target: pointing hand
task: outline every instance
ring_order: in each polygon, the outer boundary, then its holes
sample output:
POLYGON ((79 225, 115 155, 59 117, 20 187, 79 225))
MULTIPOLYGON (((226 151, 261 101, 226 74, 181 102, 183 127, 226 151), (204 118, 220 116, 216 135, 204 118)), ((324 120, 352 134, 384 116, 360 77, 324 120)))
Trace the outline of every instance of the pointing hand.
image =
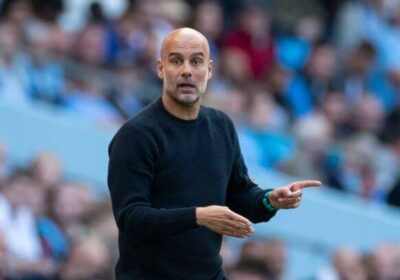
POLYGON ((273 207, 280 209, 287 209, 296 208, 300 205, 303 192, 303 189, 311 187, 317 187, 321 185, 321 181, 310 180, 305 181, 298 181, 282 187, 277 188, 270 192, 268 197, 269 201, 273 207))

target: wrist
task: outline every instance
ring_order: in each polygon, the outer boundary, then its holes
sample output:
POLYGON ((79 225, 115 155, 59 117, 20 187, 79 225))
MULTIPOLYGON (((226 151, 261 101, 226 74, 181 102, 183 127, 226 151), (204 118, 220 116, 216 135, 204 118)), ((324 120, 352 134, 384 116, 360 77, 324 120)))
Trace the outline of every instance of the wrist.
POLYGON ((202 215, 203 211, 202 213, 204 207, 196 207, 196 212, 195 210, 196 217, 196 221, 197 225, 201 226, 203 224, 201 223, 202 217, 201 219, 202 215))
POLYGON ((262 201, 265 208, 271 211, 276 211, 280 208, 277 208, 272 205, 269 196, 270 198, 270 193, 274 190, 270 190, 265 193, 262 201))

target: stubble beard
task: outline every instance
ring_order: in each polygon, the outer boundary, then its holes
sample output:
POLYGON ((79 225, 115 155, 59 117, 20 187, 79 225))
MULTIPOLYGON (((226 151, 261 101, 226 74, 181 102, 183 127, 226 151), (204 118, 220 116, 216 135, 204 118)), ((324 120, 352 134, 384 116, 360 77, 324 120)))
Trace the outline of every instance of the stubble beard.
POLYGON ((199 102, 200 99, 203 94, 198 92, 195 97, 196 98, 192 98, 192 96, 185 96, 185 94, 182 94, 178 92, 180 90, 176 89, 173 91, 171 91, 167 90, 166 92, 171 99, 176 103, 182 106, 187 107, 192 107, 199 102))

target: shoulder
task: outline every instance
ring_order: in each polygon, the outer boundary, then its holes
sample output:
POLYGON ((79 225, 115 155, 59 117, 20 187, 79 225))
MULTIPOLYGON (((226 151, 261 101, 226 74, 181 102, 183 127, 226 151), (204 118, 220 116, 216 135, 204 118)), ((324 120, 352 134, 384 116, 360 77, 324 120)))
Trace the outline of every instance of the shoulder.
POLYGON ((208 119, 219 123, 232 124, 232 122, 229 116, 224 112, 220 110, 208 107, 202 106, 202 108, 204 111, 206 118, 208 118, 208 119))
POLYGON ((129 119, 122 125, 117 134, 126 134, 139 133, 141 132, 146 134, 149 130, 154 129, 154 127, 159 121, 160 116, 159 111, 159 106, 158 104, 159 100, 155 100, 147 106, 137 114, 129 119))
POLYGON ((115 144, 121 145, 143 144, 147 142, 151 139, 151 133, 152 129, 155 125, 155 112, 152 112, 154 109, 151 103, 149 106, 148 106, 139 113, 128 120, 120 127, 112 139, 109 146, 109 152, 112 148, 115 144))
POLYGON ((224 112, 220 110, 204 106, 202 107, 205 113, 207 119, 214 124, 218 126, 225 131, 226 131, 230 134, 234 134, 235 132, 235 128, 233 122, 229 116, 224 112))

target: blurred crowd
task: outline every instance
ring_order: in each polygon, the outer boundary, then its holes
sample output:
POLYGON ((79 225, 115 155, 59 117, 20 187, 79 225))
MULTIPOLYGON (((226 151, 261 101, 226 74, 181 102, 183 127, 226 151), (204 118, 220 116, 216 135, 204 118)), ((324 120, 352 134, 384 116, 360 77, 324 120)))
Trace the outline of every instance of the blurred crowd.
POLYGON ((248 164, 282 171, 298 177, 320 179, 335 188, 357 194, 367 199, 400 205, 400 94, 400 4, 399 0, 332 1, 197 1, 135 0, 127 1, 126 10, 116 18, 107 17, 101 5, 94 1, 86 11, 86 23, 71 31, 66 27, 74 25, 62 19, 65 3, 61 0, 17 0, 9 1, 3 0, 1 8, 0 41, 0 99, 19 104, 23 103, 48 102, 101 126, 118 126, 160 95, 162 83, 156 75, 156 64, 162 39, 172 29, 182 26, 190 26, 202 32, 209 40, 215 69, 204 103, 223 110, 232 117, 237 127, 245 158, 248 164))
MULTIPOLYGON (((127 0, 124 12, 117 17, 109 17, 100 3, 94 1, 85 12, 85 23, 79 27, 66 17, 65 0, 1 0, 0 5, 0 102, 34 106, 38 103, 46 103, 90 121, 96 126, 117 127, 160 95, 162 83, 156 76, 156 62, 163 37, 175 27, 190 26, 202 32, 209 40, 214 67, 204 104, 226 111, 236 124, 246 164, 281 171, 302 178, 319 179, 331 187, 377 201, 400 207, 400 0, 324 1, 320 0, 296 1, 283 0, 277 1, 235 0, 229 1, 127 0)), ((98 199, 87 182, 70 182, 63 177, 62 165, 56 156, 45 152, 37 155, 28 168, 21 170, 3 165, 5 152, 0 153, 0 279, 12 279, 61 279, 109 279, 116 254, 116 231, 108 200, 98 199)), ((320 271, 315 279, 399 279, 399 247, 383 245, 364 255, 347 248, 338 249, 330 268, 320 271), (394 278, 380 277, 391 272, 394 278)), ((252 242, 243 247, 240 258, 225 257, 231 279, 245 279, 243 275, 261 275, 261 279, 280 279, 285 256, 266 264, 250 253, 268 254, 269 250, 283 250, 284 246, 278 241, 252 242)))
MULTIPOLYGON (((69 180, 65 178, 63 166, 55 154, 45 151, 38 153, 25 168, 16 168, 9 165, 5 145, 0 142, 0 280, 114 280, 113 271, 118 255, 118 233, 114 220, 109 199, 96 196, 92 187, 86 182, 69 180)), ((287 278, 288 254, 288 246, 283 241, 270 237, 253 237, 238 246, 229 239, 224 239, 221 250, 224 268, 230 280, 279 280, 300 278, 287 278)), ((387 242, 379 245, 365 252, 361 252, 349 247, 341 247, 334 250, 331 261, 303 280, 400 280, 400 244, 387 242)))
MULTIPOLYGON (((293 279, 316 280, 363 280, 400 279, 400 245, 387 243, 379 245, 368 252, 361 253, 350 247, 341 247, 336 249, 332 255, 331 262, 325 266, 321 267, 315 274, 305 278, 295 278, 293 279)), ((241 248, 239 255, 233 258, 226 241, 222 249, 222 255, 224 258, 225 269, 230 280, 270 280, 285 279, 285 271, 287 264, 287 252, 285 244, 281 241, 277 239, 254 239, 244 243, 241 248)))
POLYGON ((40 152, 26 168, 12 168, 8 163, 5 145, 0 143, 0 280, 53 280, 60 279, 77 280, 112 279, 114 264, 118 255, 117 242, 118 233, 114 220, 109 199, 97 197, 93 191, 93 187, 86 182, 78 181, 70 181, 65 179, 63 166, 57 156, 49 152, 40 152))

